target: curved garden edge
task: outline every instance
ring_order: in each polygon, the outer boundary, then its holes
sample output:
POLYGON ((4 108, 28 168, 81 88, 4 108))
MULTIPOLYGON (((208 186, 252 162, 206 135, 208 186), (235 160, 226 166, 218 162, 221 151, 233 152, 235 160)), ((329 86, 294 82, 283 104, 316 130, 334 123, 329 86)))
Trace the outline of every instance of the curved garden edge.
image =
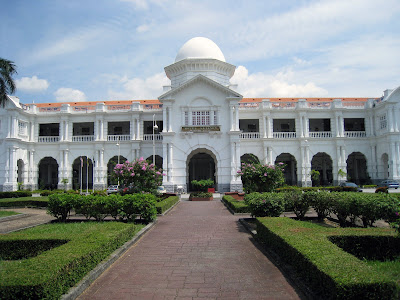
POLYGON ((88 288, 90 284, 94 282, 104 272, 120 257, 144 235, 148 231, 157 223, 157 219, 154 222, 150 223, 136 234, 132 239, 128 241, 122 246, 113 252, 107 259, 100 263, 91 271, 77 284, 73 287, 65 294, 60 299, 67 300, 71 300, 75 299, 84 292, 86 288, 88 288))

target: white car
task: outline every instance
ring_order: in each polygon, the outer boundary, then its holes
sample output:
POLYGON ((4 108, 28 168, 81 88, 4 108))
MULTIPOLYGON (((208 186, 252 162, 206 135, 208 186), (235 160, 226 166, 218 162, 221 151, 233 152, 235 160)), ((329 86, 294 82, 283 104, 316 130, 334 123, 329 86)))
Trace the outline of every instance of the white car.
POLYGON ((158 186, 157 191, 159 194, 163 194, 167 192, 166 191, 164 187, 165 186, 158 186))
POLYGON ((119 191, 119 186, 117 185, 111 185, 109 186, 108 186, 107 190, 107 194, 116 193, 120 192, 119 191))

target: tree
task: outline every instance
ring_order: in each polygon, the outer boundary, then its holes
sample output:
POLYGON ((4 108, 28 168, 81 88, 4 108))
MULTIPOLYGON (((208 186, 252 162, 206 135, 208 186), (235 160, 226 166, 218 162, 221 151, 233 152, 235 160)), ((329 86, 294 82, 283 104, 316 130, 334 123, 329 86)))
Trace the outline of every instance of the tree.
POLYGON ((13 80, 12 76, 17 73, 15 63, 6 59, 0 58, 0 104, 4 106, 7 99, 7 94, 11 94, 15 92, 16 89, 14 80, 13 80))

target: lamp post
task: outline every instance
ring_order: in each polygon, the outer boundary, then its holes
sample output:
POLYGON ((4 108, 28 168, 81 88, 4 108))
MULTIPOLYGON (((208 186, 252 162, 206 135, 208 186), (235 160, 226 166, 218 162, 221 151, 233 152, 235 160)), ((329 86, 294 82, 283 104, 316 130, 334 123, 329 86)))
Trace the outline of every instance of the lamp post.
MULTIPOLYGON (((120 146, 119 139, 116 145, 118 148, 118 156, 117 160, 118 162, 118 166, 120 163, 120 146)), ((119 175, 118 177, 118 187, 120 183, 119 180, 119 175)))
POLYGON ((153 148, 153 165, 155 165, 155 130, 159 129, 158 128, 158 127, 155 121, 155 114, 153 114, 153 123, 152 130, 153 128, 152 132, 153 148))

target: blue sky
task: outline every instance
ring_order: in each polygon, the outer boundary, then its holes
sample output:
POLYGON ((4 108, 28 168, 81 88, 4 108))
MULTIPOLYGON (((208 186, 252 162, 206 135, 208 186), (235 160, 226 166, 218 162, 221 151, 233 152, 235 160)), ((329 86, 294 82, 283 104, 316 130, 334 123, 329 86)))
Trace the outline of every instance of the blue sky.
POLYGON ((245 97, 380 97, 385 89, 400 86, 400 0, 338 0, 316 1, 309 0, 289 1, 272 0, 266 1, 222 1, 112 0, 15 0, 3 1, 0 13, 0 57, 14 61, 17 66, 18 73, 15 77, 18 89, 15 95, 24 103, 75 101, 96 101, 134 99, 155 99, 162 94, 162 86, 170 84, 162 68, 173 63, 181 46, 192 37, 203 36, 211 39, 220 47, 227 61, 238 67, 231 81, 238 84, 238 91, 245 97))

